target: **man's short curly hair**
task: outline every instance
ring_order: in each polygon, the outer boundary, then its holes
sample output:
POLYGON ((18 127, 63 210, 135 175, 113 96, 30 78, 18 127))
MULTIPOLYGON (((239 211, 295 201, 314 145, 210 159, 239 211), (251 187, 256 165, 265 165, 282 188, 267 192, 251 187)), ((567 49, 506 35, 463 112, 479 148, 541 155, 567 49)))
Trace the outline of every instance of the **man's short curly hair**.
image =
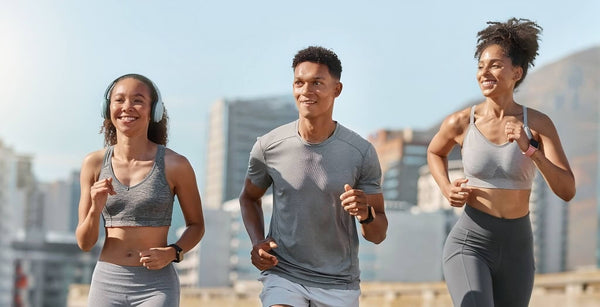
POLYGON ((515 83, 516 88, 524 79, 527 74, 528 68, 534 66, 534 60, 538 54, 538 42, 540 33, 543 30, 537 23, 527 19, 510 18, 507 22, 486 22, 489 26, 477 33, 477 44, 474 58, 479 59, 484 50, 489 46, 496 44, 500 46, 504 52, 511 60, 513 65, 521 67, 523 70, 522 78, 515 83))
POLYGON ((337 55, 331 50, 323 47, 317 46, 310 46, 306 48, 299 51, 295 56, 293 60, 292 67, 294 70, 301 62, 311 62, 325 65, 329 68, 329 73, 335 78, 339 80, 341 79, 342 68, 341 63, 337 55))

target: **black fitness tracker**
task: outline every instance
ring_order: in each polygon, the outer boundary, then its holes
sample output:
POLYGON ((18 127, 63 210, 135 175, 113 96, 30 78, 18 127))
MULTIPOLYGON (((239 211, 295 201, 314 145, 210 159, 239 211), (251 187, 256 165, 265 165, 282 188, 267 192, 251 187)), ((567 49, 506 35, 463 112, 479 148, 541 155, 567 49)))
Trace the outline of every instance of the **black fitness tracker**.
POLYGON ((369 205, 367 205, 368 212, 368 216, 366 219, 358 221, 362 224, 367 224, 372 222, 374 220, 375 216, 375 212, 373 207, 369 205))
POLYGON ((176 244, 171 244, 167 246, 169 247, 173 247, 175 249, 176 253, 176 257, 172 262, 178 263, 182 261, 183 259, 183 251, 181 247, 180 247, 176 244))
POLYGON ((534 148, 539 149, 539 142, 532 138, 529 140, 529 144, 534 147, 534 148))

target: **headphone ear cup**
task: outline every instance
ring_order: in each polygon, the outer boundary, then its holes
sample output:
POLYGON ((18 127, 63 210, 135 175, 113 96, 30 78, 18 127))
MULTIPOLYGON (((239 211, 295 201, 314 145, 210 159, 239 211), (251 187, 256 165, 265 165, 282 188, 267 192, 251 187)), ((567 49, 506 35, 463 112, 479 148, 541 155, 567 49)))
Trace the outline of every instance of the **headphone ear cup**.
POLYGON ((164 113, 164 105, 161 99, 160 101, 157 101, 152 110, 152 115, 153 121, 157 123, 161 121, 164 113))
POLYGON ((108 113, 108 107, 109 103, 105 98, 101 103, 101 117, 105 119, 109 119, 110 117, 108 113))
POLYGON ((110 101, 110 93, 112 89, 116 83, 119 79, 115 79, 114 81, 109 84, 104 93, 104 98, 101 104, 101 114, 102 118, 106 119, 110 119, 110 113, 109 109, 110 101))
POLYGON ((164 105, 162 100, 162 96, 159 89, 158 88, 154 82, 152 82, 153 87, 156 92, 157 97, 157 101, 154 104, 151 111, 152 111, 151 116, 152 114, 152 120, 157 123, 161 121, 164 113, 164 105))

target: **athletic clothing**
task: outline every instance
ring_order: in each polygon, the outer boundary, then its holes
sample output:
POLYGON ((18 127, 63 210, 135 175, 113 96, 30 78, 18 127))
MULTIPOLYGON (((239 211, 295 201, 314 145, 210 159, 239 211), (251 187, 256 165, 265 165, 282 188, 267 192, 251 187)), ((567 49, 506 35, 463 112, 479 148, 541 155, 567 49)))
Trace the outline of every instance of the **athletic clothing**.
POLYGON ((105 152, 103 165, 98 179, 112 178, 112 183, 116 195, 109 195, 105 206, 102 212, 106 227, 137 226, 170 226, 171 222, 174 197, 166 178, 164 158, 166 148, 162 145, 158 145, 155 161, 151 170, 147 176, 139 183, 131 187, 123 185, 115 176, 111 161, 113 154, 114 147, 110 145, 105 152))
POLYGON ((264 286, 260 294, 260 297, 263 307, 267 307, 283 304, 296 307, 358 307, 361 290, 350 290, 328 289, 304 286, 293 282, 274 274, 265 273, 258 279, 263 282, 264 286))
POLYGON ((275 274, 301 285, 326 289, 359 290, 358 236, 355 218, 344 211, 341 205, 340 195, 344 193, 344 184, 350 184, 353 188, 362 190, 367 194, 381 194, 381 170, 375 150, 370 143, 352 131, 337 123, 334 133, 326 140, 318 144, 307 143, 298 133, 298 121, 281 126, 258 138, 251 151, 247 176, 254 185, 265 189, 273 185, 273 211, 268 235, 279 245, 270 252, 278 258, 278 265, 268 270, 268 273, 275 274))
POLYGON ((496 306, 527 307, 529 302, 533 286, 535 267, 533 249, 533 236, 529 215, 515 219, 505 219, 492 216, 466 205, 463 213, 453 228, 446 241, 443 253, 443 268, 446 281, 454 306, 467 307, 496 306))
POLYGON ((88 306, 97 307, 135 306, 142 307, 168 307, 179 306, 180 300, 180 282, 174 267, 172 263, 159 270, 149 270, 142 266, 123 266, 101 261, 98 261, 93 272, 91 285, 88 297, 88 306))
MULTIPOLYGON (((466 204, 462 215, 451 231, 445 243, 443 253, 443 265, 444 275, 454 306, 468 307, 483 306, 499 306, 524 307, 528 306, 533 286, 535 268, 533 250, 533 236, 529 215, 515 219, 498 218, 478 210, 466 204)), ((536 170, 536 166, 531 159, 522 153, 516 142, 498 145, 491 142, 476 128, 474 116, 475 105, 471 109, 469 126, 462 146, 462 156, 464 171, 469 186, 496 189, 530 190, 536 170)), ((531 135, 527 122, 527 108, 523 106, 523 124, 526 133, 530 139, 531 135)))
MULTIPOLYGON (((531 189, 533 179, 535 175, 536 167, 532 160, 523 154, 516 142, 510 142, 500 145, 495 144, 489 141, 479 130, 475 124, 474 117, 475 105, 471 109, 469 126, 463 142, 462 153, 464 173, 468 181, 469 186, 488 188, 511 189, 525 190, 531 189)), ((527 108, 523 105, 524 119, 524 130, 529 131, 527 124, 527 108)))

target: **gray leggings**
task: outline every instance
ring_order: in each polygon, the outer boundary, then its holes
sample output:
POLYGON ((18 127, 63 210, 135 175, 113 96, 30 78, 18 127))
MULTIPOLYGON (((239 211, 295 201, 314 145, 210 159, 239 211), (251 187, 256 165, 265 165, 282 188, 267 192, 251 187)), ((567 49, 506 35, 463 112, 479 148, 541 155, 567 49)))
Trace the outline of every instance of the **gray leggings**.
POLYGON ((98 261, 93 272, 92 280, 88 298, 88 307, 140 306, 149 307, 173 307, 179 306, 180 294, 180 285, 178 276, 172 263, 162 269, 158 270, 149 270, 142 266, 122 266, 106 262, 98 261))
POLYGON ((460 307, 477 306, 515 307, 528 306, 533 286, 535 266, 533 252, 533 238, 529 214, 523 217, 515 219, 506 219, 494 217, 469 206, 465 205, 464 212, 451 231, 445 243, 443 254, 443 265, 444 275, 454 306, 460 307))

